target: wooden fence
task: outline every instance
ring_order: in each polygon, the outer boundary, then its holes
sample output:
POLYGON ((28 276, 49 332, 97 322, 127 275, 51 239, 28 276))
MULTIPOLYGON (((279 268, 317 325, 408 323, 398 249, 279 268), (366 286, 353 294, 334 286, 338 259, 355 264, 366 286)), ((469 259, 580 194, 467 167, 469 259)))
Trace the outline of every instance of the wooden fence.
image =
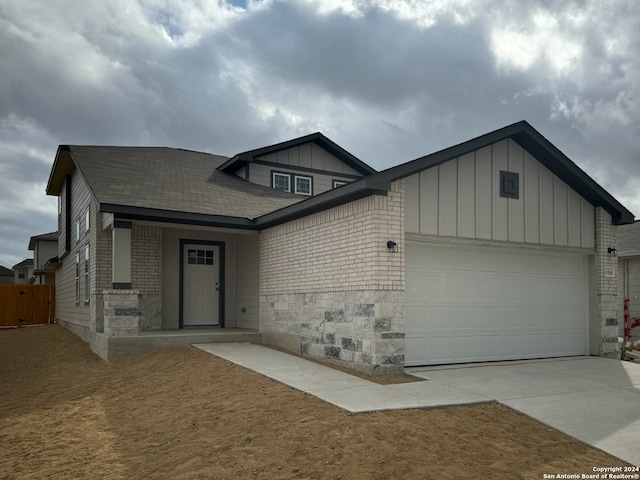
POLYGON ((53 323, 55 316, 55 296, 54 285, 30 285, 0 284, 0 327, 14 327, 30 325, 53 323))

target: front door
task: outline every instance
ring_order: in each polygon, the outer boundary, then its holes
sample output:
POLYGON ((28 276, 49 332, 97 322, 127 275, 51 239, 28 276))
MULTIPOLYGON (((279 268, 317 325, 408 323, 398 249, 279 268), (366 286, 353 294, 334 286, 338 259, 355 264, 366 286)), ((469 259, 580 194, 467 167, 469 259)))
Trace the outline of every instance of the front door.
POLYGON ((212 245, 192 244, 184 244, 183 252, 183 326, 214 326, 220 324, 220 247, 212 245))

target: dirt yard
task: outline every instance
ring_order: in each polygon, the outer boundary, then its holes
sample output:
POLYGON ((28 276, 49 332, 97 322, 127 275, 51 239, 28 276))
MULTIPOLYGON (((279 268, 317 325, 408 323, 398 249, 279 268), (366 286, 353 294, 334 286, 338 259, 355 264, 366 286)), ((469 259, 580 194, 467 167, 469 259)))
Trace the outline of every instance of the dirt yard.
POLYGON ((499 405, 390 412, 352 416, 315 398, 193 348, 166 351, 110 363, 98 359, 79 338, 56 325, 0 331, 0 479, 255 479, 542 479, 544 474, 571 474, 592 473, 593 466, 621 466, 625 463, 499 405))

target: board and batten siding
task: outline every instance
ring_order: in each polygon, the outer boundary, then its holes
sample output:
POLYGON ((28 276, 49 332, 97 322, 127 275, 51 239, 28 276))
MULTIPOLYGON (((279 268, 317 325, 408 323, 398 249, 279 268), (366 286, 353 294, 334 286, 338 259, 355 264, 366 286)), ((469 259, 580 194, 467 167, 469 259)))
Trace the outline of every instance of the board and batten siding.
POLYGON ((513 140, 507 139, 420 172, 405 179, 406 199, 406 213, 405 224, 407 232, 439 236, 573 247, 594 249, 595 245, 595 222, 594 207, 545 167, 513 140), (519 173, 519 199, 500 197, 500 170, 519 173))
MULTIPOLYGON (((90 290, 95 289, 95 237, 96 215, 95 200, 81 174, 76 169, 71 178, 71 248, 69 252, 64 258, 61 265, 56 271, 56 318, 74 324, 88 327, 90 319, 90 307, 85 302, 84 261, 85 246, 89 244, 90 252, 90 290), (75 287, 76 275, 76 253, 80 253, 80 302, 76 303, 75 287), (90 226, 88 231, 85 227, 85 213, 88 206, 90 210, 90 226), (80 237, 76 238, 76 223, 79 219, 80 225, 80 237)), ((64 201, 63 203, 62 214, 59 218, 59 232, 65 232, 66 212, 64 201)), ((65 247, 64 233, 59 238, 58 252, 61 257, 64 253, 65 247)), ((66 183, 61 193, 63 200, 66 200, 66 183)))
POLYGON ((260 157, 255 159, 295 167, 302 167, 325 171, 350 175, 360 175, 359 173, 330 153, 314 143, 309 143, 283 150, 260 157))

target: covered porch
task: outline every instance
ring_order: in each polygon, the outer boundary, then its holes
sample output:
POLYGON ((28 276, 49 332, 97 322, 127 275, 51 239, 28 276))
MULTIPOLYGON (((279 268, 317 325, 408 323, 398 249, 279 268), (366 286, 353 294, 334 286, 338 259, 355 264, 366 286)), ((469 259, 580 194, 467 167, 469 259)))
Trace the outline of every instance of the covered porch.
POLYGON ((261 341, 259 330, 258 232, 249 230, 198 226, 164 222, 117 218, 110 214, 103 214, 102 225, 96 240, 97 259, 109 258, 110 262, 96 262, 95 274, 95 295, 92 299, 90 332, 92 349, 103 358, 110 359, 148 351, 200 343, 261 341))

